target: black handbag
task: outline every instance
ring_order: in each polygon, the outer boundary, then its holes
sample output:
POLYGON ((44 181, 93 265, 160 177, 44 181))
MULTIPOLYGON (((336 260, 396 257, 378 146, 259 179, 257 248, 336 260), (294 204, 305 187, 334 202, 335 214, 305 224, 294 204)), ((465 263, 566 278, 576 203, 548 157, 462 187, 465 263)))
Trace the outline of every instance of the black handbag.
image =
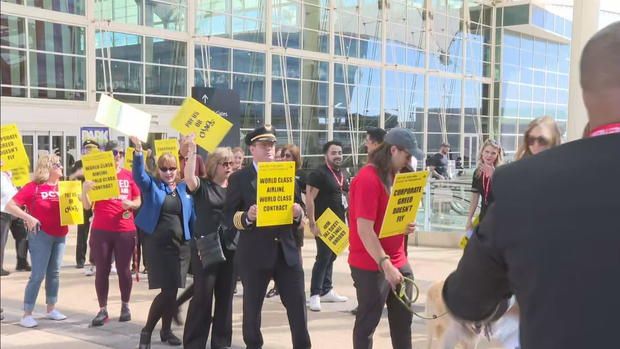
POLYGON ((203 267, 204 268, 218 264, 226 261, 220 240, 219 228, 218 232, 210 233, 200 237, 194 238, 198 254, 203 267))

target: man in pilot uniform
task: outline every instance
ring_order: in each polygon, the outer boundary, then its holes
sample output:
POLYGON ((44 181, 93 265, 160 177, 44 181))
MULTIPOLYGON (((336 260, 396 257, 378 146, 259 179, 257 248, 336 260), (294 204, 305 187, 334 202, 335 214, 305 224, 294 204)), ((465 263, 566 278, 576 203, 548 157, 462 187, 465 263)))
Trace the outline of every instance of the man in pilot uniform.
POLYGON ((269 282, 273 278, 288 316, 294 349, 303 349, 312 348, 307 326, 306 302, 304 288, 304 274, 301 262, 300 251, 296 245, 295 231, 303 219, 303 211, 301 197, 297 189, 293 209, 294 224, 265 227, 256 227, 257 207, 256 203, 257 189, 257 176, 258 162, 274 162, 276 141, 275 128, 268 125, 258 128, 246 135, 245 142, 252 154, 253 164, 230 175, 224 213, 227 225, 236 227, 240 232, 236 255, 237 268, 243 284, 243 338, 248 349, 262 349, 263 341, 261 330, 261 310, 269 282))

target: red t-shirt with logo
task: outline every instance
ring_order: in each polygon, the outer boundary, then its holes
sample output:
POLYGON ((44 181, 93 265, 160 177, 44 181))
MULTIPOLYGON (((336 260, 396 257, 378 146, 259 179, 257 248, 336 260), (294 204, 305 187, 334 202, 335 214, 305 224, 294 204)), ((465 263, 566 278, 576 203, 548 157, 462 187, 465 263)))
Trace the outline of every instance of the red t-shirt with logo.
MULTIPOLYGON (((370 165, 365 165, 354 178, 350 185, 349 198, 349 233, 350 251, 348 259, 349 264, 353 267, 365 270, 374 271, 380 270, 377 263, 372 256, 368 253, 363 244, 357 229, 357 218, 363 218, 374 222, 374 230, 375 234, 379 234, 389 199, 389 196, 384 186, 376 172, 375 166, 370 165)), ((407 263, 407 259, 404 248, 404 235, 398 235, 385 238, 379 240, 382 247, 386 254, 390 257, 391 261, 396 268, 400 268, 407 263)))
POLYGON ((133 200, 141 195, 138 186, 134 181, 131 173, 125 169, 121 169, 117 174, 118 183, 120 192, 119 198, 98 201, 94 203, 93 212, 93 220, 91 228, 111 232, 133 232, 137 230, 134 222, 134 213, 130 210, 127 214, 122 206, 122 199, 133 200))
POLYGON ((65 236, 68 232, 68 226, 61 226, 59 198, 58 189, 58 185, 50 185, 46 183, 40 184, 34 182, 30 182, 20 189, 13 199, 16 204, 20 206, 26 206, 29 214, 39 220, 41 224, 41 230, 50 235, 61 237, 65 236))

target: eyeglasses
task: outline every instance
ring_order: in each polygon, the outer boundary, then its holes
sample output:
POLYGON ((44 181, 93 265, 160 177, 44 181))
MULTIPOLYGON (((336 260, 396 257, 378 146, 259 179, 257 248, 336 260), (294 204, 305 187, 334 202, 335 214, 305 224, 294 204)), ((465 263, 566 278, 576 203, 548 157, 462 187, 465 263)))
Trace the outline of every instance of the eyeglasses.
POLYGON ((232 167, 234 163, 232 162, 234 161, 228 161, 224 162, 220 162, 219 164, 224 167, 232 167))
POLYGON ((119 155, 122 156, 126 155, 125 154, 125 152, 123 151, 116 150, 112 150, 113 156, 115 156, 115 157, 119 155))
POLYGON ((165 173, 168 172, 173 172, 177 170, 177 168, 175 167, 159 167, 159 169, 160 171, 165 173))
POLYGON ((292 159, 293 157, 294 156, 290 153, 285 153, 283 157, 287 159, 292 159))
POLYGON ((63 168, 62 164, 59 162, 51 164, 52 167, 57 169, 59 168, 63 168))
POLYGON ((542 146, 547 146, 550 144, 550 140, 542 136, 537 136, 539 137, 528 137, 527 142, 528 145, 531 146, 537 143, 542 146))

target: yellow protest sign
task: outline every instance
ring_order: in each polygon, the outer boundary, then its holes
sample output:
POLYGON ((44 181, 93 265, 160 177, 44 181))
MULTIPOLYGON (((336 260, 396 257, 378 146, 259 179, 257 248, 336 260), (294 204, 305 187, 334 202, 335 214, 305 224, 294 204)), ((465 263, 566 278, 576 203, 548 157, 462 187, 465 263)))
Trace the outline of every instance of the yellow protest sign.
POLYGON ((177 139, 165 139, 161 140, 154 140, 155 153, 158 158, 165 153, 169 153, 175 157, 177 165, 180 170, 180 164, 178 155, 179 153, 179 143, 177 139))
POLYGON ((418 209, 420 201, 423 195, 428 175, 428 171, 419 171, 421 172, 400 173, 396 175, 380 232, 379 238, 384 238, 405 233, 408 224, 414 222, 418 209))
POLYGON ((113 154, 110 150, 106 152, 98 152, 84 155, 82 158, 84 171, 84 176, 86 180, 95 182, 95 185, 87 195, 92 202, 118 197, 120 192, 118 184, 116 167, 113 154))
POLYGON ((348 245, 349 241, 349 230, 347 225, 328 207, 316 222, 317 226, 320 230, 320 234, 319 238, 338 256, 348 245))
POLYGON ((82 187, 82 183, 79 181, 59 181, 59 195, 61 226, 82 224, 84 223, 83 206, 81 201, 82 187))
POLYGON ((21 187, 30 182, 30 174, 28 165, 24 165, 26 166, 20 166, 16 168, 10 169, 11 175, 12 175, 11 179, 13 184, 17 187, 21 187))
POLYGON ((126 148, 124 164, 123 168, 131 172, 132 170, 133 164, 134 150, 136 150, 132 147, 128 147, 126 148))
POLYGON ((143 142, 147 142, 152 116, 149 114, 106 95, 101 95, 95 119, 95 121, 130 136, 135 136, 143 142))
POLYGON ((22 141, 22 138, 16 124, 11 124, 7 125, 1 126, 0 135, 0 157, 3 163, 2 170, 11 170, 24 167, 28 168, 30 163, 29 159, 22 141))
POLYGON ((173 119, 171 125, 183 135, 187 135, 191 133, 195 133, 195 140, 197 144, 209 152, 213 152, 221 142, 232 127, 232 123, 219 115, 195 99, 188 97, 183 103, 176 115, 173 119))
POLYGON ((295 162, 258 162, 257 189, 257 226, 259 227, 292 224, 293 220, 293 211, 295 183, 295 162))

